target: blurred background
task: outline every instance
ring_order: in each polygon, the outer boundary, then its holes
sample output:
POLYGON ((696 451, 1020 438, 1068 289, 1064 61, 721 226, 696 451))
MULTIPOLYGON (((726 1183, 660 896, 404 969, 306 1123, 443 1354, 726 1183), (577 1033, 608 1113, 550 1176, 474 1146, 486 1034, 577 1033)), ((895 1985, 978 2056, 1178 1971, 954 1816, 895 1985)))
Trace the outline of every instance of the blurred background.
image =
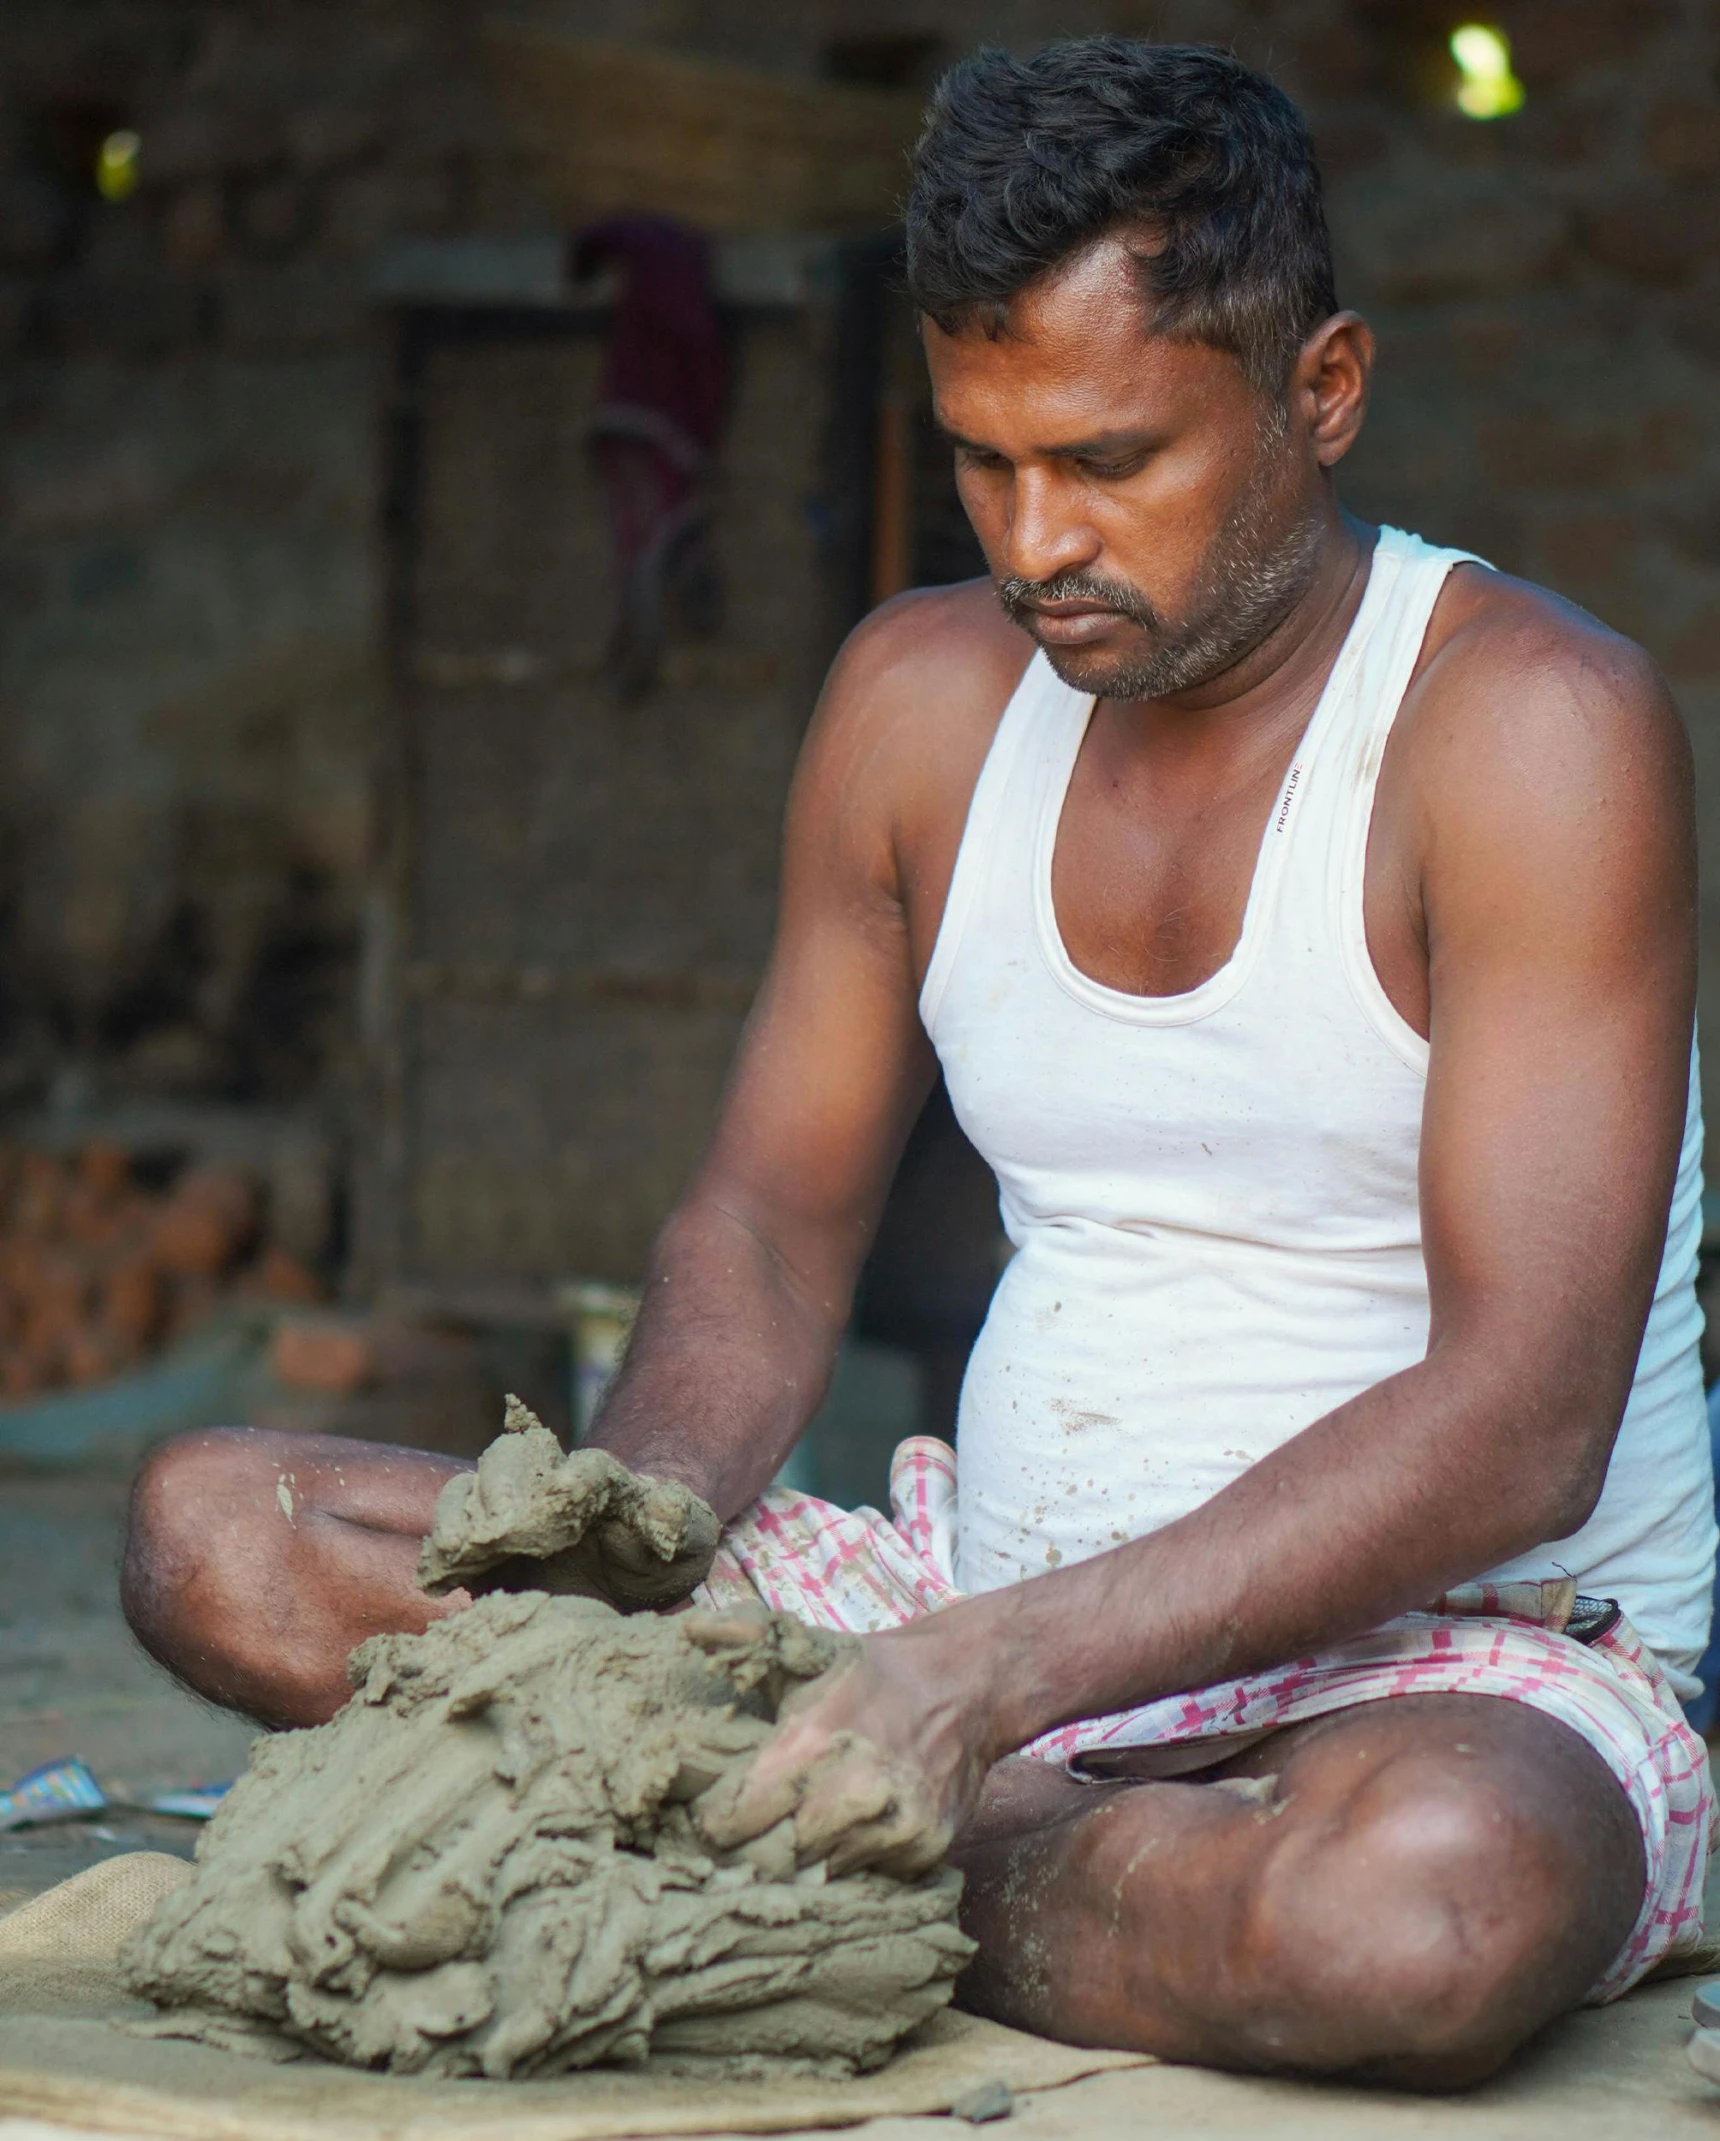
MULTIPOLYGON (((1709 0, 1046 0, 549 0, 504 11, 458 0, 5 0, 0 34, 0 1463, 120 1471, 155 1433, 233 1417, 476 1450, 512 1387, 570 1435, 621 1343, 647 1244, 699 1151, 770 934, 780 806, 821 673, 844 631, 887 594, 980 569, 937 441, 895 268, 905 152, 938 69, 967 48, 1097 29, 1232 44, 1301 99, 1322 152, 1343 300, 1367 310, 1382 339, 1374 415, 1342 482, 1350 504, 1549 584, 1648 646, 1669 674, 1695 739, 1708 872, 1703 1009, 1720 1034, 1720 83, 1720 9, 1709 0)), ((949 1431, 961 1367, 999 1266, 994 1190, 937 1095, 914 1134, 828 1404, 795 1476, 840 1500, 881 1495, 884 1451, 905 1431, 949 1431)))

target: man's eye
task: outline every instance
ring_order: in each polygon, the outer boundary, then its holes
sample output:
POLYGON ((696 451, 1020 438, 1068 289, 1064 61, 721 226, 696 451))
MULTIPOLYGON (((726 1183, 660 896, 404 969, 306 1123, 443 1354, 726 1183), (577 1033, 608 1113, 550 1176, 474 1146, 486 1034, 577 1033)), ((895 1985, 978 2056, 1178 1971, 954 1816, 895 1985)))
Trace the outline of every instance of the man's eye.
POLYGON ((983 470, 995 470, 1006 466, 1003 456, 976 448, 964 446, 956 449, 957 460, 962 466, 983 470))
POLYGON ((1138 472, 1144 464, 1144 457, 1136 455, 1120 461, 1107 462, 1087 461, 1080 464, 1084 473, 1096 480, 1103 482, 1124 480, 1138 472))

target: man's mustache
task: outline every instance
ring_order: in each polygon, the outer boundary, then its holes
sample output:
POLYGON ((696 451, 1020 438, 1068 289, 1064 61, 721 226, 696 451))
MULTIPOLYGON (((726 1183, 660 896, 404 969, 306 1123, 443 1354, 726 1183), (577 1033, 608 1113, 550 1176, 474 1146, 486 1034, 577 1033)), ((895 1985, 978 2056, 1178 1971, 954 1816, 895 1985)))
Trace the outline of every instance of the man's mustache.
POLYGON ((1011 575, 995 582, 999 602, 1013 622, 1031 631, 1034 610, 1039 604, 1078 601, 1105 608, 1149 631, 1161 630, 1161 621, 1155 607, 1137 588, 1087 572, 1071 570, 1038 581, 1011 575))

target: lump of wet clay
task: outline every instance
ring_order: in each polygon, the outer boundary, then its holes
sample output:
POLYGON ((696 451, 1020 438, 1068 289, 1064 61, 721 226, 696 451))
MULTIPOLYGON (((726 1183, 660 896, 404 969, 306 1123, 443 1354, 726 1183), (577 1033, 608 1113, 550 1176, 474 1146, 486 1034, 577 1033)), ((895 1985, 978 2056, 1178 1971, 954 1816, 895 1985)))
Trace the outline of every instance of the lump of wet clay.
POLYGON ((129 1985, 166 2011, 140 2028, 282 2055, 297 2045, 362 2067, 446 2076, 521 2077, 652 2057, 679 2067, 850 2072, 880 2065, 903 2035, 944 2005, 973 1946, 954 1925, 960 1877, 945 1868, 911 1881, 874 1871, 834 1878, 821 1862, 798 1868, 791 1821, 734 1850, 712 1845, 697 1824, 699 1799, 752 1756, 789 1692, 827 1667, 845 1643, 782 1616, 623 1616, 594 1599, 494 1591, 415 1636, 378 1636, 352 1654, 353 1699, 325 1726, 264 1738, 202 1839, 194 1872, 125 1951, 129 1985))
POLYGON ((476 1470, 455 1474, 442 1489, 419 1563, 418 1580, 428 1591, 526 1589, 600 1597, 627 1611, 671 1603, 690 1594, 708 1573, 721 1535, 718 1518, 708 1504, 682 1484, 637 1476, 602 1449, 583 1448, 567 1453, 517 1397, 508 1397, 503 1434, 482 1454, 476 1470))

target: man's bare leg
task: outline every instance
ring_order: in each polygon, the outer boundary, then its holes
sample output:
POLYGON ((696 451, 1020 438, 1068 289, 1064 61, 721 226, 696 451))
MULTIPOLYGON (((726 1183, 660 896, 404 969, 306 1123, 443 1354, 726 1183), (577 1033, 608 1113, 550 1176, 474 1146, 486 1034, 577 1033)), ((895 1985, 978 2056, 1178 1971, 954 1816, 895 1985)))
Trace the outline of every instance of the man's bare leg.
POLYGON ((347 1698, 346 1659, 354 1645, 377 1632, 418 1631, 465 1599, 463 1592, 434 1600, 416 1586, 414 1566, 441 1487, 462 1460, 339 1438, 220 1428, 176 1437, 147 1458, 134 1485, 120 1590, 126 1617, 145 1649, 200 1695, 277 1727, 323 1723, 347 1698))
MULTIPOLYGON (((1018 1759, 1000 1764, 953 1856, 968 1876, 962 1916, 981 1952, 962 1980, 962 2003, 1055 2037, 1225 2067, 1351 2073, 1422 2087, 1459 2087, 1483 2077, 1546 2022, 1574 2005, 1622 1946, 1642 1900, 1641 1835, 1624 1795, 1594 1752, 1554 1719, 1502 1698, 1429 1694, 1373 1703, 1281 1731, 1194 1782, 1080 1785, 1049 1765, 1018 1759)), ((455 1459, 337 1439, 223 1429, 178 1438, 152 1455, 138 1478, 121 1588, 128 1617, 146 1648, 200 1694, 279 1726, 321 1723, 347 1699, 347 1652, 372 1633, 420 1629, 461 1600, 430 1600, 413 1579, 419 1545, 455 1459)))
POLYGON ((1485 2077, 1547 2021, 1576 2005, 1627 1939, 1643 1898, 1644 1864, 1640 1829, 1618 1784, 1588 1745, 1548 1716, 1499 1697, 1429 1694, 1375 1702, 1283 1730, 1199 1782, 1087 1785, 1016 1760, 994 1770, 979 1816, 955 1848, 968 1879, 962 1919, 981 1951, 960 1984, 961 2004, 1066 2041, 1152 2051, 1166 2058, 1234 2068, 1344 2073, 1425 2088, 1461 2087, 1485 2077))

